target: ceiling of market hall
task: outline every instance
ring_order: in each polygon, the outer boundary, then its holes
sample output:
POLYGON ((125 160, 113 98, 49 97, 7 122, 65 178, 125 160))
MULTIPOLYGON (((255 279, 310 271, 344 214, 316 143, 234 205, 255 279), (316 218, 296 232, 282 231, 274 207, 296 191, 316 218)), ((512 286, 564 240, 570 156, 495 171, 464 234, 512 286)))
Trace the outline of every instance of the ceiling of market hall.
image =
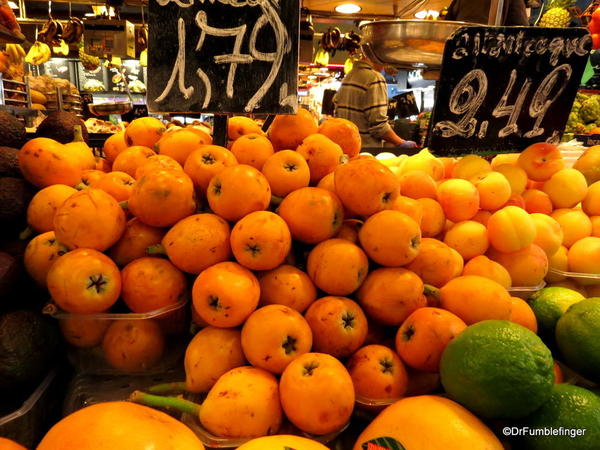
MULTIPOLYGON (((395 4, 402 8, 414 2, 411 0, 302 0, 302 6, 312 11, 327 12, 334 13, 334 8, 339 5, 345 3, 354 3, 361 7, 360 15, 393 16, 395 4)), ((429 10, 439 10, 448 5, 451 0, 428 0, 411 14, 417 11, 426 9, 429 10)))

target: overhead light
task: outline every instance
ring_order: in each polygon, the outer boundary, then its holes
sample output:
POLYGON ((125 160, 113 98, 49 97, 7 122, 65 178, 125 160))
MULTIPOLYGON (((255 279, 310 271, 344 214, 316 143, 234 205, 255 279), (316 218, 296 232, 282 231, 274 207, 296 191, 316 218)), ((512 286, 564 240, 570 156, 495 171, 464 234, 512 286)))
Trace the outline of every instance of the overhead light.
POLYGON ((336 12, 346 14, 352 14, 357 13, 363 9, 358 5, 353 3, 345 3, 336 6, 335 9, 336 12))
POLYGON ((428 13, 428 11, 427 10, 423 10, 416 13, 415 12, 415 17, 419 19, 425 19, 427 17, 428 13))

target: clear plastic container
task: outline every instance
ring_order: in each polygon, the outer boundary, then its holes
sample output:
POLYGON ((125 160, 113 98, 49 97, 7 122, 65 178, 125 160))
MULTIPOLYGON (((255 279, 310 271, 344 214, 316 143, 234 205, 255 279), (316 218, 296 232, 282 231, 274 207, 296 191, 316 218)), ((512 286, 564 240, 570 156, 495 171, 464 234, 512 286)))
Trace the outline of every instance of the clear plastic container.
POLYGON ((20 408, 7 415, 0 417, 0 436, 8 438, 13 440, 28 448, 33 448, 38 442, 46 431, 50 423, 56 400, 56 392, 53 391, 57 377, 57 370, 52 370, 25 401, 20 408))
MULTIPOLYGON (((190 428, 207 448, 236 448, 240 446, 251 439, 247 438, 227 438, 215 436, 203 427, 197 416, 186 413, 182 413, 180 420, 190 428)), ((285 418, 277 434, 290 434, 305 437, 316 441, 326 445, 334 440, 349 427, 350 422, 346 423, 343 427, 330 433, 323 435, 314 435, 306 433, 300 430, 288 421, 285 418)), ((197 402, 201 401, 202 397, 195 395, 185 395, 191 400, 197 402)))
POLYGON ((554 268, 550 268, 549 273, 554 275, 563 277, 574 281, 580 285, 585 286, 592 285, 596 285, 600 284, 600 274, 581 273, 573 272, 562 271, 554 268))
POLYGON ((135 375, 143 375, 163 373, 181 364, 189 336, 189 318, 186 299, 172 305, 146 313, 121 313, 73 314, 59 310, 55 304, 49 303, 42 311, 58 320, 63 337, 69 345, 69 360, 79 373, 116 375, 120 374, 135 375))
POLYGON ((369 411, 378 412, 384 409, 394 403, 400 400, 400 398, 382 399, 371 399, 363 397, 357 395, 355 398, 355 403, 358 408, 369 411))
POLYGON ((160 374, 135 376, 123 375, 98 375, 79 373, 73 377, 69 384, 64 398, 63 407, 63 415, 65 416, 85 407, 104 402, 113 401, 124 401, 128 399, 132 392, 138 390, 145 391, 150 387, 159 384, 170 382, 174 380, 182 380, 186 378, 182 367, 177 369, 160 374))
POLYGON ((538 285, 532 286, 513 286, 507 290, 511 296, 526 299, 538 291, 542 289, 546 286, 546 283, 543 279, 538 285))

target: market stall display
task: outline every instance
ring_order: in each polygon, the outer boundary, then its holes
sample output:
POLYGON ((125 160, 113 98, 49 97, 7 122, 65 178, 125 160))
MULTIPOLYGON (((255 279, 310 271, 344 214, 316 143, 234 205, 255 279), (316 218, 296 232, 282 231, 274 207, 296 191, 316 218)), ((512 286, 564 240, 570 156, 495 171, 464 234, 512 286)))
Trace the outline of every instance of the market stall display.
MULTIPOLYGON (((596 328, 586 325, 584 342, 575 338, 581 320, 556 295, 572 295, 571 303, 595 310, 594 296, 600 245, 594 225, 598 212, 595 182, 585 170, 596 149, 581 157, 574 168, 565 168, 560 149, 549 143, 534 144, 519 154, 498 155, 490 161, 476 155, 441 159, 424 150, 415 155, 382 158, 359 154, 359 130, 337 119, 318 126, 309 112, 277 117, 266 134, 250 119, 230 120, 230 149, 212 145, 210 135, 194 128, 167 127, 157 119, 137 119, 105 144, 104 171, 90 170, 90 148, 35 138, 18 151, 24 177, 40 189, 28 209, 29 226, 42 233, 29 242, 25 264, 32 277, 48 289, 53 301, 45 311, 57 318, 73 363, 83 374, 149 375, 184 369, 185 377, 129 394, 134 402, 183 410, 182 419, 204 445, 233 448, 269 434, 297 434, 327 445, 362 415, 372 421, 355 445, 387 439, 417 449, 418 435, 391 423, 410 419, 416 428, 432 426, 418 408, 426 407, 451 424, 432 438, 438 446, 460 435, 461 446, 499 448, 506 439, 488 419, 548 421, 532 412, 555 395, 585 395, 598 381, 594 347, 587 344, 598 337, 596 328), (563 393, 555 384, 556 358, 569 366, 569 380, 583 387, 563 393), (459 375, 463 352, 475 355, 468 385, 459 375), (202 330, 192 338, 185 329, 187 310, 202 330), (497 357, 520 370, 489 371, 497 357), (562 278, 560 270, 586 274, 584 280, 562 278), (495 353, 471 346, 485 338, 495 353), (502 394, 504 388, 520 392, 517 398, 502 394), (555 330, 560 353, 553 353, 555 330), (552 309, 544 306, 556 302, 564 306, 552 309), (46 249, 43 239, 58 243, 46 249), (511 341, 498 338, 511 333, 511 341)), ((580 412, 582 421, 598 421, 594 408, 580 412)))
MULTIPOLYGON (((0 49, 4 111, 0 117, 0 448, 62 450, 66 443, 79 449, 170 449, 310 450, 543 449, 595 450, 600 439, 600 146, 591 146, 600 127, 600 97, 595 90, 577 91, 591 42, 584 29, 560 29, 578 21, 589 27, 593 46, 600 47, 592 5, 582 18, 571 0, 548 0, 539 12, 539 27, 519 29, 526 45, 517 45, 517 29, 472 27, 447 40, 462 23, 439 20, 409 20, 397 4, 388 8, 400 19, 353 23, 362 36, 331 23, 319 30, 317 62, 297 71, 295 28, 300 2, 197 2, 188 8, 180 2, 150 2, 150 34, 144 15, 134 29, 131 5, 93 9, 96 17, 88 21, 65 5, 44 12, 39 31, 25 30, 30 41, 20 45, 17 26, 0 0, 0 40, 6 39, 2 25, 7 25, 14 40, 0 49), (413 101, 424 148, 403 155, 403 150, 362 148, 360 129, 348 120, 327 117, 316 92, 303 97, 318 81, 329 80, 331 90, 351 67, 360 45, 379 62, 428 70, 427 76, 440 77, 433 113, 424 102, 413 101), (17 107, 38 114, 34 130, 14 116, 17 107), (509 49, 518 69, 485 54, 509 49), (343 67, 326 67, 337 50, 350 52, 343 67), (519 428, 564 430, 552 436, 517 433, 519 428), (443 63, 444 49, 464 52, 443 63), (565 142, 559 144, 572 100, 565 142)), ((388 96, 408 90, 388 69, 388 96)))

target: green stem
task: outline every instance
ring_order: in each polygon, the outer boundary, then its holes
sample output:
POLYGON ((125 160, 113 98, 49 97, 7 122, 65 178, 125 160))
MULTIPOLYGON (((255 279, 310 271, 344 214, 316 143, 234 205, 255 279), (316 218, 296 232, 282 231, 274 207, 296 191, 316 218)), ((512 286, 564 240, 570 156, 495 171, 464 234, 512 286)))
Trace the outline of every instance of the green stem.
POLYGON ((146 248, 146 254, 149 255, 166 255, 166 251, 162 244, 156 244, 146 248))
POLYGON ((201 405, 195 403, 178 397, 167 397, 148 394, 140 391, 135 391, 129 396, 129 401, 153 407, 164 408, 173 408, 179 411, 198 416, 199 414, 201 405))
POLYGON ((435 307, 439 307, 440 301, 440 290, 432 285, 426 284, 424 286, 423 293, 428 301, 428 306, 435 307))
POLYGON ((82 182, 74 186, 75 189, 80 191, 89 188, 87 187, 89 186, 82 182))
POLYGON ((123 210, 128 211, 128 201, 124 200, 126 201, 123 201, 119 202, 119 205, 123 210))
POLYGON ((32 228, 28 226, 19 234, 19 239, 22 240, 26 240, 30 238, 33 234, 33 230, 32 228))
POLYGON ((183 392, 187 391, 187 386, 184 380, 181 382, 174 382, 159 384, 148 388, 148 391, 153 394, 161 394, 177 392, 183 392))
POLYGON ((283 199, 283 197, 272 195, 271 200, 271 202, 270 202, 272 206, 277 207, 282 203, 283 199))

